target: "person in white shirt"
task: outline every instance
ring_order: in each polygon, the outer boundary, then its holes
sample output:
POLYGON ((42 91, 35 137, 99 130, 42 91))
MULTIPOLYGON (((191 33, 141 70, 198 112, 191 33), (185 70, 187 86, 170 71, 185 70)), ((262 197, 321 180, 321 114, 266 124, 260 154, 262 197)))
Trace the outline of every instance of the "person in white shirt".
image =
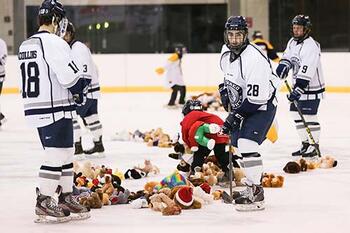
POLYGON ((100 89, 98 73, 97 68, 95 64, 92 59, 92 56, 90 50, 86 45, 79 41, 75 40, 75 28, 73 24, 69 21, 64 39, 69 45, 70 45, 73 59, 77 63, 79 70, 80 68, 85 75, 91 76, 91 83, 89 84, 86 103, 84 105, 77 107, 77 114, 82 118, 85 125, 90 131, 93 136, 94 147, 89 150, 83 151, 81 140, 81 128, 79 122, 77 118, 73 119, 74 135, 75 152, 76 158, 80 159, 84 159, 83 153, 90 155, 94 154, 99 157, 103 157, 104 148, 102 140, 102 125, 99 119, 98 112, 98 99, 100 96, 100 89))
MULTIPOLYGON (((0 38, 0 96, 1 94, 3 86, 3 83, 5 79, 5 69, 6 59, 8 54, 7 53, 7 46, 5 42, 5 41, 0 38)), ((1 111, 1 105, 0 108, 0 129, 3 123, 4 123, 6 119, 2 112, 1 111)))
POLYGON ((75 115, 76 104, 80 105, 84 103, 84 93, 91 80, 80 71, 73 60, 69 46, 64 40, 54 33, 64 34, 66 24, 65 11, 61 3, 54 0, 45 0, 40 6, 38 14, 39 31, 25 41, 19 46, 18 60, 21 73, 21 93, 24 105, 24 112, 25 118, 30 126, 37 128, 41 143, 44 150, 44 159, 39 171, 39 188, 36 189, 37 197, 35 212, 37 217, 34 221, 38 223, 55 222, 64 222, 73 219, 85 219, 90 217, 89 209, 81 205, 72 198, 73 184, 73 128, 72 119, 75 115), (58 193, 58 204, 55 198, 58 193))
POLYGON ((301 148, 291 154, 294 156, 311 157, 317 156, 317 151, 315 147, 319 147, 320 130, 321 130, 320 124, 317 115, 321 99, 324 97, 325 85, 321 63, 321 53, 320 44, 313 39, 310 35, 311 31, 311 24, 310 17, 305 15, 296 15, 292 21, 292 32, 293 36, 288 42, 280 62, 276 70, 277 75, 283 80, 287 77, 289 70, 292 70, 293 75, 292 79, 293 83, 293 90, 287 97, 290 102, 290 110, 296 126, 297 131, 301 140, 301 148), (297 101, 299 107, 311 132, 316 144, 313 146, 311 140, 308 136, 306 129, 293 101, 297 101))
POLYGON ((156 72, 160 75, 166 72, 165 83, 165 87, 173 89, 171 94, 170 99, 167 105, 168 108, 176 108, 176 101, 178 93, 180 93, 178 104, 183 105, 185 104, 186 92, 186 88, 183 77, 182 66, 182 60, 183 56, 187 51, 185 46, 181 44, 175 44, 174 47, 174 52, 167 60, 166 64, 162 67, 156 68, 156 72))
POLYGON ((220 66, 222 70, 224 78, 223 82, 219 86, 219 90, 224 108, 230 113, 222 126, 222 133, 227 134, 231 136, 231 145, 237 148, 243 159, 241 165, 245 172, 247 189, 239 192, 233 192, 233 196, 235 203, 235 208, 241 211, 260 210, 264 209, 264 192, 261 182, 261 178, 263 170, 263 165, 261 156, 259 152, 259 146, 265 139, 268 131, 274 119, 276 112, 276 103, 275 96, 276 88, 273 83, 279 81, 278 77, 273 72, 270 61, 259 47, 248 40, 248 28, 246 20, 243 16, 232 16, 227 19, 225 26, 224 38, 225 42, 221 51, 220 66))

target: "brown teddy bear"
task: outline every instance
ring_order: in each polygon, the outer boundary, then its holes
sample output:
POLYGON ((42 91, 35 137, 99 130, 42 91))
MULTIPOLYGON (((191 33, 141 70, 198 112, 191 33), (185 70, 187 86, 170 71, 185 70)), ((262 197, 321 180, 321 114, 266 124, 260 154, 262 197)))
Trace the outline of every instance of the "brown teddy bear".
POLYGON ((279 175, 277 176, 273 174, 265 173, 263 174, 262 183, 263 187, 269 187, 278 188, 283 186, 284 182, 284 177, 279 175))
POLYGON ((159 211, 163 213, 162 214, 167 216, 172 215, 177 215, 181 213, 181 208, 175 204, 175 202, 164 193, 156 193, 158 194, 153 194, 153 195, 149 197, 150 203, 150 208, 155 211, 159 211))
POLYGON ((84 206, 94 209, 98 208, 102 208, 103 205, 102 200, 103 193, 100 191, 96 192, 92 192, 89 197, 84 197, 80 198, 79 203, 84 206))

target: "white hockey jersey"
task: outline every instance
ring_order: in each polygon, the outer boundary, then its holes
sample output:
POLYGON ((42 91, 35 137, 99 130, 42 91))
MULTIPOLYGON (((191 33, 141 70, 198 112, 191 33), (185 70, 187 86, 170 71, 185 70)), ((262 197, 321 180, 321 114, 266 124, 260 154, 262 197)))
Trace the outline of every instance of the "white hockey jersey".
POLYGON ((46 31, 41 31, 24 41, 19 48, 18 59, 21 72, 21 86, 20 88, 24 104, 24 112, 27 122, 32 126, 37 128, 49 125, 63 118, 71 118, 75 117, 75 104, 73 100, 72 95, 68 89, 74 85, 82 75, 71 57, 71 51, 67 43, 59 37, 46 31))
POLYGON ((3 82, 5 78, 5 67, 7 55, 7 46, 5 42, 0 38, 0 82, 3 82))
POLYGON ((274 73, 269 60, 263 53, 260 48, 255 45, 250 43, 240 55, 239 57, 232 61, 230 59, 231 53, 225 44, 221 52, 220 66, 224 76, 224 84, 227 89, 232 109, 239 108, 246 98, 251 103, 261 105, 258 111, 265 111, 267 108, 267 104, 270 99, 275 97, 276 85, 274 83, 278 82, 278 78, 274 73))
POLYGON ((309 37, 300 43, 291 38, 288 43, 286 49, 283 54, 282 59, 285 59, 291 62, 292 66, 293 74, 293 86, 295 83, 296 79, 303 79, 309 81, 309 85, 306 87, 305 92, 301 97, 300 100, 316 99, 323 98, 324 93, 325 89, 325 85, 321 63, 321 51, 319 43, 315 41, 312 37, 309 37))
POLYGON ((164 67, 164 68, 166 71, 166 73, 165 86, 170 88, 175 85, 177 85, 184 86, 185 84, 183 79, 183 75, 182 71, 181 62, 182 61, 176 53, 173 53, 168 59, 164 67))
POLYGON ((74 61, 82 72, 82 73, 86 75, 91 76, 91 82, 89 86, 87 97, 87 98, 94 99, 98 99, 100 96, 100 89, 98 73, 97 68, 94 62, 93 62, 91 53, 89 48, 84 44, 79 41, 74 41, 71 45, 72 55, 74 61))

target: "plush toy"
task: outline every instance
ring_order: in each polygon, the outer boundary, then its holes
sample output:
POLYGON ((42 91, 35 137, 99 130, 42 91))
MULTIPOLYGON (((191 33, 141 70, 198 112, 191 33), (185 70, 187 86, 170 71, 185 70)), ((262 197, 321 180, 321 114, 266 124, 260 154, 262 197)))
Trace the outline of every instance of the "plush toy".
POLYGON ((144 161, 144 165, 143 167, 139 166, 133 168, 136 169, 137 169, 144 172, 146 175, 146 177, 149 173, 158 174, 159 174, 160 171, 158 167, 152 164, 150 160, 146 160, 144 161))
MULTIPOLYGON (((213 196, 205 192, 201 186, 193 187, 193 195, 194 199, 201 203, 201 205, 210 204, 213 202, 213 196)), ((202 185, 204 188, 205 186, 204 184, 204 186, 202 185)), ((206 184, 208 183, 203 183, 206 184)))
POLYGON ((124 174, 125 179, 140 179, 146 176, 146 173, 137 169, 133 168, 135 169, 128 169, 124 174))
POLYGON ((103 206, 102 201, 103 196, 102 192, 94 192, 88 197, 84 197, 80 198, 79 203, 82 205, 93 209, 100 208, 103 206))
POLYGON ((265 173, 263 174, 262 183, 263 187, 271 187, 278 188, 283 186, 284 181, 284 177, 279 175, 277 176, 273 174, 265 173))
POLYGON ((283 171, 287 173, 294 174, 296 174, 300 172, 301 171, 301 167, 300 164, 294 161, 291 161, 289 162, 284 166, 283 171))
POLYGON ((117 178, 118 176, 121 181, 125 179, 124 174, 120 171, 119 170, 117 167, 113 173, 113 175, 117 176, 117 178))
POLYGON ((200 209, 202 206, 202 204, 198 201, 194 199, 193 194, 193 188, 189 186, 180 186, 177 190, 174 196, 174 198, 175 204, 176 204, 183 209, 200 209))
POLYGON ((324 156, 326 157, 322 157, 321 159, 320 166, 318 167, 323 168, 332 168, 337 166, 337 160, 334 160, 336 159, 330 156, 324 156))
POLYGON ((239 168, 233 168, 234 173, 233 175, 235 184, 237 185, 235 186, 243 186, 244 184, 242 183, 242 179, 246 177, 245 176, 243 169, 239 168))
POLYGON ((165 194, 164 193, 160 193, 158 194, 154 194, 151 196, 150 197, 150 208, 155 211, 159 211, 163 213, 162 214, 167 216, 172 215, 177 215, 181 213, 181 208, 175 204, 176 203, 165 194))
POLYGON ((110 197, 113 194, 114 190, 114 186, 112 184, 112 179, 110 174, 106 174, 104 177, 105 182, 101 189, 102 192, 106 194, 110 197))
POLYGON ((120 204, 126 204, 130 201, 128 199, 130 195, 130 191, 127 189, 126 188, 124 192, 115 190, 114 191, 110 196, 109 199, 111 203, 111 205, 120 204))
POLYGON ((216 200, 220 200, 223 192, 222 190, 214 190, 216 191, 212 192, 213 199, 216 200))
POLYGON ((150 194, 152 194, 154 190, 155 186, 160 185, 160 183, 155 181, 151 181, 147 182, 144 186, 144 190, 150 194))
POLYGON ((165 187, 172 188, 176 186, 185 185, 187 184, 185 177, 182 175, 177 171, 174 172, 160 181, 160 186, 158 186, 154 187, 158 190, 165 187))

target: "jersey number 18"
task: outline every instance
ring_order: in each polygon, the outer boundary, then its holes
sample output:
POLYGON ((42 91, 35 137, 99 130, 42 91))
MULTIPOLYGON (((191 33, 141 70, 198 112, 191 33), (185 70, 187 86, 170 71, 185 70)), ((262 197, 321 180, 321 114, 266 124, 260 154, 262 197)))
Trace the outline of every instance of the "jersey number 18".
POLYGON ((20 66, 22 78, 22 97, 25 98, 29 97, 29 98, 33 97, 37 97, 39 94, 39 74, 40 76, 38 65, 36 62, 29 62, 27 66, 25 62, 23 62, 20 66))

